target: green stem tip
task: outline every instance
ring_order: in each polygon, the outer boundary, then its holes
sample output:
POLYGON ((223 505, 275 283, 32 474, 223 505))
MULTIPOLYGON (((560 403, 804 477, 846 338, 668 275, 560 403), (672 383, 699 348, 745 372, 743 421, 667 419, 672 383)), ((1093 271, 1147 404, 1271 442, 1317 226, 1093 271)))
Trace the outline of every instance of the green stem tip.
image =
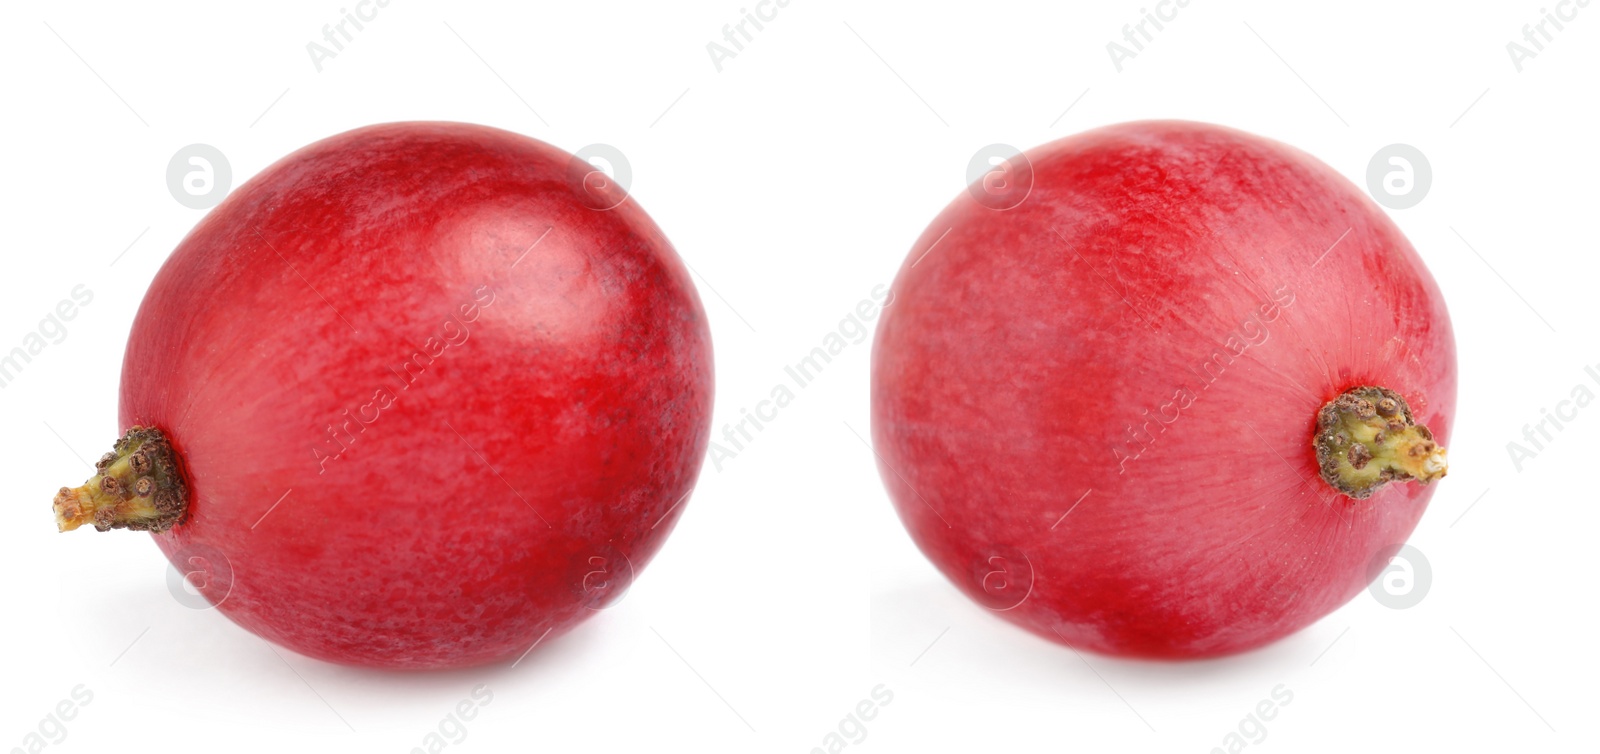
POLYGON ((1417 481, 1425 485, 1447 474, 1447 451, 1435 442, 1430 429, 1416 423, 1408 404, 1398 393, 1381 387, 1361 386, 1346 391, 1319 409, 1314 445, 1321 476, 1331 487, 1352 498, 1365 499, 1389 482, 1417 481))
POLYGON ((114 451, 106 454, 96 463, 96 474, 78 488, 63 487, 54 498, 53 507, 59 532, 69 531, 91 523, 99 532, 118 528, 163 532, 182 520, 187 510, 188 492, 176 455, 167 437, 160 430, 150 427, 133 426, 115 445, 114 451))

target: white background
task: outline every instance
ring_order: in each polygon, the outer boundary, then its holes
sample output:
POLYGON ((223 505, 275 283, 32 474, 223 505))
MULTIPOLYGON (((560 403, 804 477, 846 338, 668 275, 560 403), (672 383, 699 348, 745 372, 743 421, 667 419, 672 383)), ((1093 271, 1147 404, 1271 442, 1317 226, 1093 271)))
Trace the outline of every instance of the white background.
POLYGON ((1594 534, 1600 527, 1593 473, 1600 408, 1587 408, 1519 472, 1505 447, 1581 383, 1600 393, 1583 368, 1597 363, 1594 115, 1600 4, 1584 9, 1518 72, 1506 48, 1554 2, 1312 4, 1194 0, 1118 73, 1106 49, 1149 3, 989 2, 962 7, 794 0, 718 71, 706 49, 748 0, 511 5, 393 0, 318 73, 306 48, 349 0, 323 2, 6 5, 0 27, 5 273, 0 278, 0 351, 10 351, 79 283, 95 298, 0 395, 7 514, 0 529, 0 752, 49 730, 48 751, 411 751, 480 683, 494 696, 447 751, 811 751, 881 683, 893 696, 847 751, 1211 751, 1280 683, 1294 695, 1247 751, 1569 751, 1595 739, 1594 534), (135 309, 160 263, 204 212, 179 205, 164 182, 168 159, 192 142, 222 150, 238 184, 293 148, 358 125, 415 118, 472 121, 517 131, 568 149, 610 143, 629 158, 633 193, 693 268, 715 332, 717 431, 753 406, 875 286, 888 282, 924 225, 964 187, 967 159, 994 141, 1027 148, 1098 125, 1159 116, 1219 122, 1298 145, 1364 187, 1368 159, 1392 142, 1418 147, 1433 166, 1433 186, 1418 206, 1390 212, 1428 263, 1450 304, 1460 351, 1460 394, 1451 470, 1412 540, 1434 571, 1430 590, 1416 607, 1394 611, 1366 594, 1300 634, 1243 657, 1184 664, 1130 662, 1074 652, 1023 633, 961 597, 918 553, 894 517, 867 446, 869 342, 852 345, 740 455, 705 473, 672 539, 620 603, 515 666, 436 674, 395 674, 333 666, 272 647, 210 610, 187 609, 168 592, 165 560, 143 534, 55 533, 47 504, 58 486, 80 484, 114 438, 120 357, 135 309), (78 685, 93 695, 59 731, 48 719, 78 685))

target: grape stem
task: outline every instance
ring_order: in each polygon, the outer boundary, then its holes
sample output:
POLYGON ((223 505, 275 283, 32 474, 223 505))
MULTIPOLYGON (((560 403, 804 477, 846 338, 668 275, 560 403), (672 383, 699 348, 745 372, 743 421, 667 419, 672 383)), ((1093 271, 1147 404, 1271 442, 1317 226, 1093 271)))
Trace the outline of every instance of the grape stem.
POLYGON ((1313 443, 1322 478, 1335 489, 1351 498, 1365 499, 1390 482, 1416 481, 1427 485, 1447 473, 1446 449, 1437 444, 1428 428, 1416 423, 1408 403, 1397 393, 1382 387, 1360 386, 1346 391, 1322 407, 1317 414, 1317 429, 1313 443))
POLYGON ((187 511, 188 491, 176 454, 165 434, 153 427, 134 426, 115 444, 114 451, 106 454, 96 464, 96 474, 78 488, 60 488, 52 503, 59 532, 67 532, 91 523, 99 532, 117 528, 162 532, 182 521, 187 511))

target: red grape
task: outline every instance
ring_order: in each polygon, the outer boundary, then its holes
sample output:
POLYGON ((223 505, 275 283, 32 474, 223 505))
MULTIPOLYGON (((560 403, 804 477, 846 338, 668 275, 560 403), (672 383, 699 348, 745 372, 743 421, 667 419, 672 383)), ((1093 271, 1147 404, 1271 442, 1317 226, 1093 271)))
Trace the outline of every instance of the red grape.
POLYGON ((1034 149, 956 199, 927 229, 902 267, 875 340, 872 379, 873 434, 885 483, 913 540, 943 573, 971 598, 1046 638, 1108 654, 1170 658, 1213 656, 1254 648, 1296 631, 1350 600, 1372 579, 1368 562, 1412 532, 1443 469, 1456 392, 1455 349, 1445 302, 1421 260, 1393 223, 1348 181, 1302 151, 1234 130, 1186 122, 1140 122, 1099 129, 1034 149))
POLYGON ((358 129, 315 143, 279 161, 232 194, 187 236, 156 276, 133 326, 123 365, 119 423, 129 434, 86 485, 56 498, 60 525, 145 529, 204 597, 239 625, 296 651, 335 662, 401 668, 457 667, 513 658, 614 600, 662 545, 696 479, 708 439, 713 383, 709 331, 691 280, 666 238, 623 189, 555 147, 504 131, 464 124, 400 123, 358 129))

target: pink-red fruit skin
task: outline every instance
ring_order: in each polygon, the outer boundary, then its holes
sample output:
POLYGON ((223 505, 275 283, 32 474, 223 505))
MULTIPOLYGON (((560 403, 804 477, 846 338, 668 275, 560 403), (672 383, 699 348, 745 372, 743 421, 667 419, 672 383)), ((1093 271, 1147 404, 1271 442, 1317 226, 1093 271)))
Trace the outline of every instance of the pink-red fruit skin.
POLYGON ((1372 563, 1386 547, 1406 541, 1435 487, 1395 482, 1358 501, 1322 482, 1312 442, 1318 409, 1347 389, 1370 384, 1397 392, 1441 444, 1449 444, 1457 385, 1455 348, 1445 302, 1424 264, 1391 220, 1352 184, 1316 159, 1282 144, 1227 128, 1187 122, 1137 122, 1097 129, 1034 149, 1012 168, 1031 168, 1031 190, 1013 208, 963 193, 930 224, 903 264, 875 339, 872 381, 873 436, 883 477, 902 521, 924 554, 962 591, 997 614, 1051 640, 1110 655, 1170 659, 1219 656, 1259 647, 1311 624, 1360 593, 1373 577, 1372 563))
POLYGON ((713 385, 711 344, 704 314, 686 269, 660 230, 618 186, 574 170, 572 156, 550 145, 497 129, 452 123, 398 123, 358 129, 317 142, 279 161, 236 190, 186 237, 154 279, 131 331, 121 385, 120 425, 151 425, 168 433, 192 485, 187 518, 154 540, 206 599, 244 628, 306 655, 341 663, 404 669, 450 668, 516 659, 538 641, 548 642, 615 599, 660 548, 696 479, 707 442, 713 385))

